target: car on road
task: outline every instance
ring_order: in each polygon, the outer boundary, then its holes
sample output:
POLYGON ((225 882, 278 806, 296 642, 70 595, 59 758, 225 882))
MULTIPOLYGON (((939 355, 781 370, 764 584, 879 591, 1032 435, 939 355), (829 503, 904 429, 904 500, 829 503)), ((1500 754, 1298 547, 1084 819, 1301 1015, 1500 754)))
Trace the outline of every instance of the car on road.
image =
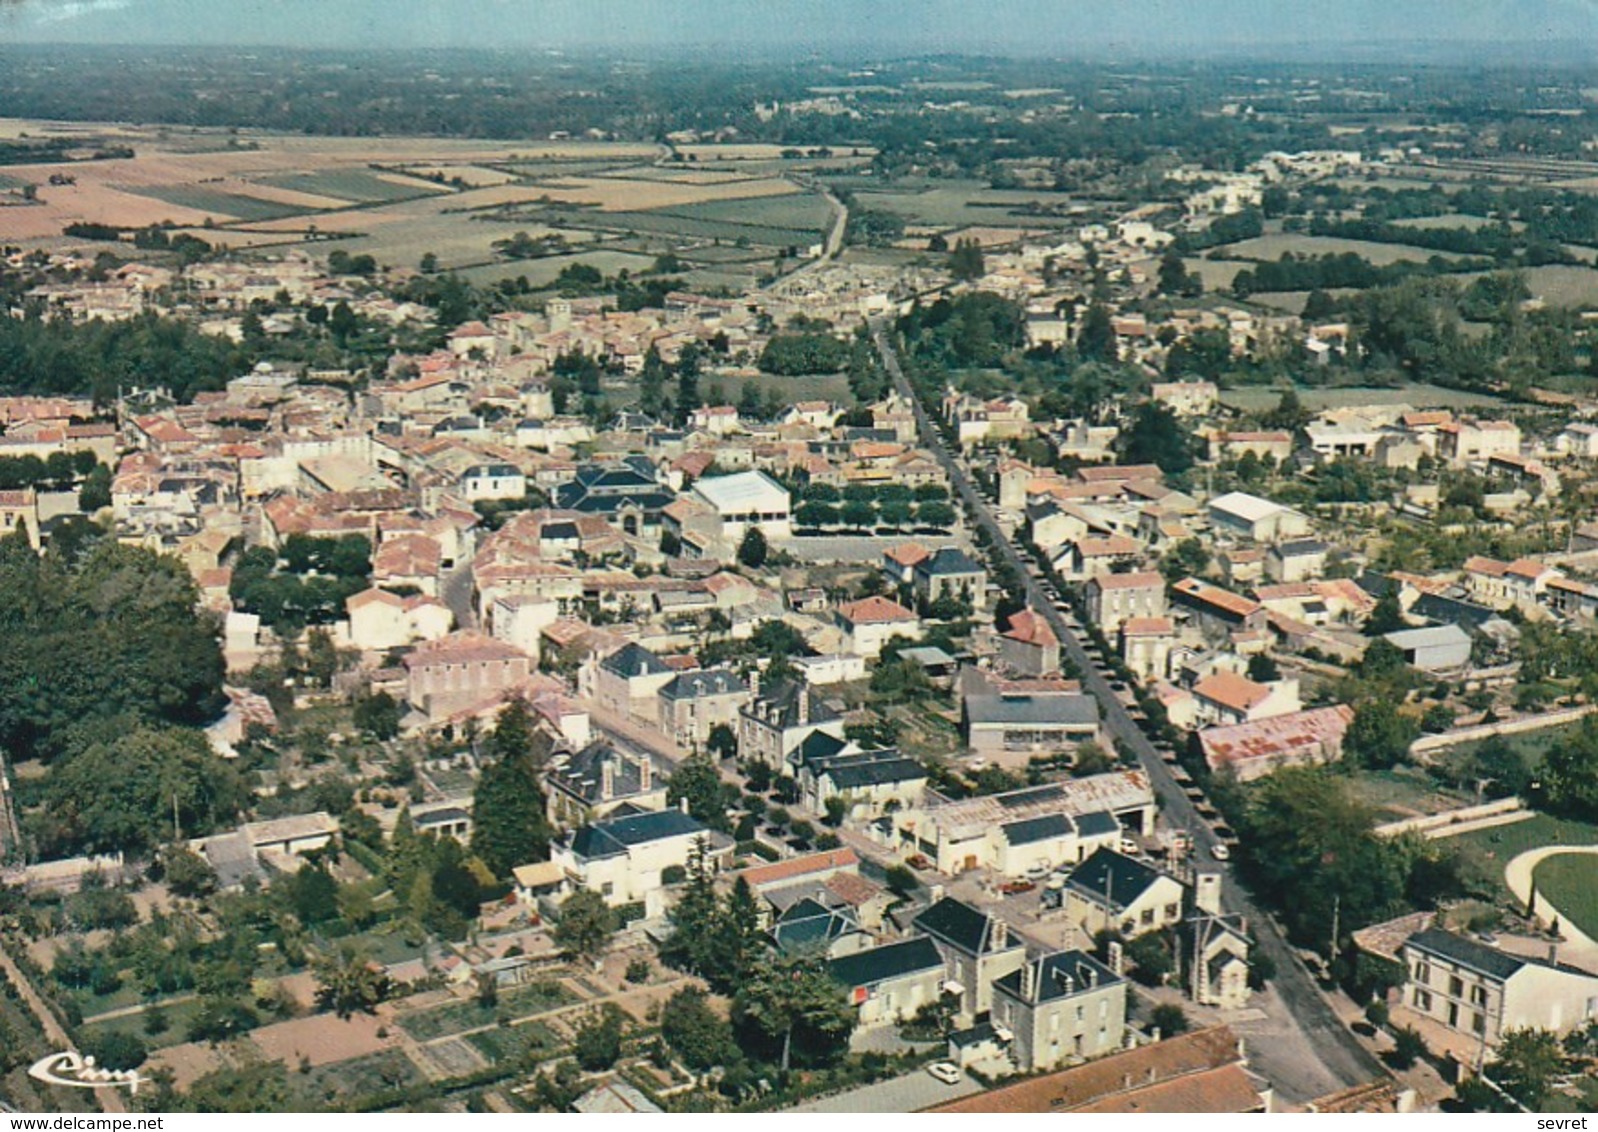
POLYGON ((941 1083, 952 1086, 958 1084, 962 1078, 962 1074, 959 1068, 951 1062, 943 1061, 930 1064, 927 1068, 928 1074, 941 1083))
POLYGON ((929 870, 932 866, 932 862, 923 855, 917 854, 907 859, 907 865, 913 869, 920 870, 929 870))
POLYGON ((1017 895, 1032 891, 1036 886, 1035 882, 1028 880, 1008 881, 1000 885, 1000 892, 1005 895, 1017 895))
POLYGON ((1211 847, 1211 854, 1214 859, 1218 861, 1228 861, 1231 856, 1230 849, 1224 844, 1217 843, 1211 847))

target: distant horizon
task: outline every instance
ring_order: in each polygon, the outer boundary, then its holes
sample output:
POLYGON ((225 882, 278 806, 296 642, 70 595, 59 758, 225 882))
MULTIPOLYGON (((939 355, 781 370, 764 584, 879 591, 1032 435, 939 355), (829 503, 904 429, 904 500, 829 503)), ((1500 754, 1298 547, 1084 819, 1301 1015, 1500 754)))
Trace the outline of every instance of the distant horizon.
POLYGON ((675 0, 669 5, 654 0, 212 0, 0 0, 0 43, 17 46, 413 51, 417 50, 645 54, 652 57, 749 56, 758 61, 947 55, 1094 62, 1137 61, 1380 62, 1598 65, 1598 0, 1345 0, 1317 5, 1295 0, 992 0, 969 7, 956 0, 675 0))
POLYGON ((1391 41, 1329 45, 1316 42, 1210 44, 1201 50, 1180 52, 1148 45, 1101 45, 1091 51, 943 50, 859 46, 799 52, 776 45, 754 47, 738 44, 574 44, 558 47, 530 45, 298 44, 261 42, 228 42, 29 40, 8 42, 0 35, 0 49, 236 53, 271 52, 289 55, 462 56, 626 62, 630 61, 716 63, 727 66, 793 64, 811 61, 830 66, 884 66, 936 59, 1105 66, 1144 64, 1240 65, 1336 67, 1353 66, 1584 70, 1598 70, 1598 52, 1571 45, 1567 52, 1553 51, 1538 41, 1482 43, 1470 40, 1391 41), (728 50, 739 49, 740 58, 727 59, 728 50))

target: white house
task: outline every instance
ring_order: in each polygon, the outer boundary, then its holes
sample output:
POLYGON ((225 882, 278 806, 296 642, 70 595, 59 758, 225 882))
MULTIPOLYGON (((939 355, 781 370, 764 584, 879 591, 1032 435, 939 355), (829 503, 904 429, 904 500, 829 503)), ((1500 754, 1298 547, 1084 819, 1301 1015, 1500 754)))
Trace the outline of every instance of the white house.
POLYGON ((750 528, 758 528, 768 540, 786 540, 792 535, 790 494, 785 488, 765 472, 754 470, 729 475, 703 478, 694 483, 692 495, 713 509, 721 521, 723 538, 736 545, 750 528))
POLYGON ((664 870, 672 866, 686 867, 694 842, 709 835, 707 828, 680 809, 670 809, 616 818, 580 828, 562 842, 551 845, 551 860, 559 865, 571 886, 598 892, 612 908, 642 902, 650 919, 664 912, 664 870))

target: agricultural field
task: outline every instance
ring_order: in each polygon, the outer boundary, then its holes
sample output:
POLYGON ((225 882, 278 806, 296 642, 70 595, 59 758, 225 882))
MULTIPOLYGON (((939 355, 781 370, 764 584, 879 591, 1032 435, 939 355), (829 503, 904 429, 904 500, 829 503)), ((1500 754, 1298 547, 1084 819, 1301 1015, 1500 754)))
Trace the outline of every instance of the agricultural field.
POLYGON ((202 186, 181 185, 177 186, 148 186, 129 191, 190 210, 200 212, 219 222, 228 220, 248 222, 273 220, 302 214, 310 210, 283 203, 202 186))
POLYGON ((358 169, 346 169, 333 171, 299 172, 273 174, 257 178, 257 183, 320 195, 353 203, 384 203, 410 199, 432 193, 449 192, 448 188, 424 180, 358 169))
POLYGON ((930 182, 926 188, 896 185, 890 189, 876 187, 873 183, 850 183, 857 205, 863 208, 892 212, 902 216, 908 225, 947 229, 973 227, 1017 226, 1032 229, 1074 228, 1081 223, 1080 217, 1032 215, 1028 206, 1039 205, 1057 207, 1071 203, 1066 196, 1046 191, 994 190, 977 181, 930 182))
MULTIPOLYGON (((1465 229, 1474 231, 1485 227, 1496 226, 1499 222, 1491 218, 1464 214, 1448 214, 1444 215, 1400 219, 1392 222, 1395 227, 1422 229, 1465 229)), ((1522 221, 1510 221, 1510 228, 1515 231, 1523 231, 1525 226, 1522 221)))
MULTIPOLYGON (((1502 402, 1493 397, 1421 383, 1412 383, 1390 388, 1351 387, 1323 388, 1299 386, 1297 391, 1304 405, 1311 410, 1365 405, 1406 404, 1416 408, 1446 407, 1461 408, 1501 406, 1502 402)), ((1254 387, 1224 390, 1220 400, 1229 407, 1245 411, 1258 411, 1276 406, 1283 390, 1273 387, 1254 387)))
POLYGON ((1407 245, 1283 233, 1265 235, 1223 246, 1217 251, 1224 257, 1260 261, 1273 261, 1288 253, 1303 256, 1352 253, 1361 256, 1377 266, 1403 261, 1424 262, 1435 256, 1453 260, 1461 256, 1407 245))
MULTIPOLYGON (((649 270, 654 264, 654 257, 621 251, 599 250, 581 252, 577 254, 498 262, 465 268, 459 272, 460 276, 476 284, 490 283, 525 276, 533 287, 539 287, 552 282, 566 266, 576 263, 588 264, 609 276, 624 270, 635 275, 649 270)), ((448 260, 441 256, 441 261, 447 264, 448 260)))
POLYGON ((414 1039, 424 1042, 469 1030, 495 1025, 502 1013, 514 1018, 545 1012, 573 1002, 572 994, 557 982, 549 981, 507 990, 501 993, 499 1006, 491 1008, 480 1005, 475 998, 402 1014, 398 1018, 399 1025, 414 1039))

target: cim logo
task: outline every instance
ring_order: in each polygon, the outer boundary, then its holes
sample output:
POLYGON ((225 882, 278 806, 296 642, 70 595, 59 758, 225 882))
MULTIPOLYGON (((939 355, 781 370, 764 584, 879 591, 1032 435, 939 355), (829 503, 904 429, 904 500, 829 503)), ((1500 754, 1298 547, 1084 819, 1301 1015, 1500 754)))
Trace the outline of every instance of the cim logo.
POLYGON ((27 1072, 30 1077, 49 1084, 77 1088, 125 1087, 135 1096, 143 1079, 134 1071, 108 1070, 96 1067, 94 1056, 81 1056, 73 1050, 48 1056, 34 1063, 27 1072))

